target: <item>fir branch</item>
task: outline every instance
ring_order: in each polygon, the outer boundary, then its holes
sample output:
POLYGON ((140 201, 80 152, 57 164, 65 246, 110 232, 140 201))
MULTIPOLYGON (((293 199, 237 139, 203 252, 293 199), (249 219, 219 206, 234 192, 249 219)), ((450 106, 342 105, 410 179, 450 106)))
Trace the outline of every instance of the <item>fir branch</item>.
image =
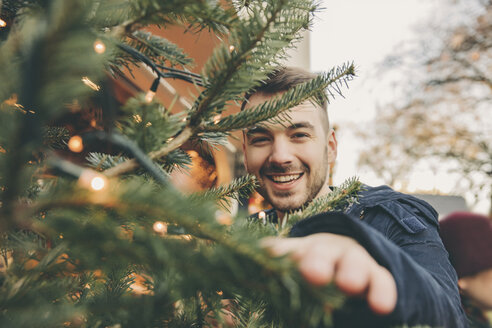
POLYGON ((196 134, 196 138, 191 138, 197 142, 200 148, 208 150, 209 153, 211 153, 210 147, 217 150, 217 146, 224 146, 229 142, 228 139, 229 134, 224 132, 200 132, 196 134))
POLYGON ((279 234, 284 236, 287 235, 293 225, 303 219, 322 213, 335 210, 343 211, 345 209, 358 201, 358 194, 363 187, 361 182, 355 177, 347 179, 342 185, 333 188, 332 192, 324 196, 315 199, 304 208, 292 213, 288 213, 284 219, 285 225, 279 234))
POLYGON ((172 65, 179 65, 186 66, 192 64, 193 60, 190 58, 175 44, 162 37, 156 36, 148 32, 142 31, 134 31, 127 41, 127 44, 146 56, 151 59, 154 63, 164 65, 165 61, 167 61, 172 65))
POLYGON ((164 157, 154 160, 162 165, 161 166, 165 171, 169 173, 176 169, 185 169, 189 167, 192 163, 191 159, 187 152, 179 148, 177 148, 169 153, 164 157))
POLYGON ((46 127, 44 130, 44 137, 43 135, 44 144, 53 149, 67 149, 67 143, 70 137, 69 132, 65 127, 46 127))
POLYGON ((184 15, 179 17, 181 19, 182 23, 187 25, 187 31, 200 32, 206 29, 215 33, 219 36, 225 36, 233 26, 237 18, 237 14, 233 9, 229 7, 228 3, 216 3, 214 6, 212 1, 207 7, 203 7, 203 4, 186 7, 184 15))
POLYGON ((168 180, 159 166, 158 166, 131 140, 122 135, 113 132, 110 134, 103 131, 94 131, 83 134, 82 136, 84 143, 99 142, 106 142, 111 144, 135 158, 139 165, 144 169, 157 181, 162 184, 168 185, 168 180))
POLYGON ((346 64, 340 67, 333 68, 328 72, 323 74, 308 82, 299 85, 279 96, 262 104, 242 111, 236 114, 225 117, 217 124, 208 124, 202 127, 203 130, 208 132, 213 131, 228 131, 241 129, 249 127, 263 121, 273 119, 283 112, 298 105, 306 100, 311 99, 319 104, 320 98, 330 99, 323 91, 333 84, 337 84, 346 83, 354 77, 354 64, 346 64))
MULTIPOLYGON (((208 28, 219 34, 223 34, 227 29, 233 16, 231 10, 224 10, 219 3, 212 1, 180 0, 175 0, 162 2, 157 0, 142 0, 138 1, 129 1, 122 10, 126 14, 120 16, 125 19, 112 26, 109 33, 115 38, 119 38, 130 35, 137 30, 143 27, 154 24, 158 26, 190 24, 190 28, 208 28)), ((98 18, 104 21, 107 14, 111 14, 112 7, 101 5, 98 14, 98 18)))
MULTIPOLYGON (((245 87, 244 82, 250 82, 245 85, 250 85, 251 81, 255 81, 254 76, 244 76, 240 78, 239 73, 247 73, 239 68, 250 59, 251 65, 258 68, 262 64, 266 66, 265 58, 261 61, 254 63, 254 57, 258 58, 265 57, 262 51, 262 42, 271 38, 275 40, 279 38, 289 40, 289 34, 268 33, 270 29, 274 26, 284 9, 290 6, 295 7, 294 1, 280 0, 282 1, 267 2, 264 11, 254 11, 255 16, 247 22, 235 26, 231 31, 231 42, 234 50, 232 52, 230 47, 224 44, 216 48, 209 61, 205 64, 204 71, 206 86, 206 90, 199 96, 194 105, 193 113, 190 119, 192 124, 196 124, 203 113, 209 111, 210 108, 219 107, 218 97, 224 97, 229 93, 237 93, 249 89, 245 87), (235 89, 234 85, 241 85, 241 88, 235 89)), ((269 60, 281 49, 289 43, 284 41, 281 47, 271 47, 268 52, 269 60)), ((304 26, 307 22, 303 22, 300 26, 304 26)), ((291 33, 295 33, 296 26, 291 33)))
POLYGON ((223 208, 227 209, 230 205, 230 200, 234 199, 238 201, 242 198, 248 197, 253 192, 257 185, 257 182, 255 177, 251 175, 248 175, 234 179, 231 183, 226 186, 221 186, 208 190, 201 194, 195 194, 190 197, 194 198, 209 199, 218 202, 223 208))
POLYGON ((91 152, 87 155, 86 159, 89 165, 98 171, 103 171, 122 163, 128 160, 128 158, 120 155, 114 156, 103 153, 91 152))
MULTIPOLYGON (((178 148, 185 142, 193 135, 193 131, 188 125, 173 139, 170 141, 160 149, 156 151, 149 153, 148 156, 151 159, 157 159, 165 156, 171 152, 178 148)), ((138 167, 138 163, 135 159, 132 159, 102 172, 109 177, 119 176, 120 175, 132 171, 138 167)))
MULTIPOLYGON (((172 261, 173 268, 197 277, 201 286, 220 286, 229 291, 236 290, 249 297, 258 292, 266 299, 270 310, 286 316, 282 320, 300 320, 317 321, 326 315, 322 307, 312 307, 301 317, 292 317, 300 311, 307 311, 302 306, 306 301, 310 304, 318 300, 331 298, 330 304, 340 304, 339 293, 310 287, 294 270, 294 264, 286 259, 273 259, 258 246, 257 236, 249 234, 243 230, 237 230, 231 235, 227 234, 224 227, 215 222, 212 211, 170 190, 158 190, 135 181, 114 186, 109 192, 112 196, 106 200, 91 198, 86 200, 87 204, 116 213, 139 217, 143 215, 150 220, 164 216, 167 222, 179 224, 195 236, 215 241, 216 247, 201 248, 199 252, 190 253, 193 249, 183 244, 179 250, 180 256, 172 261), (209 272, 222 272, 220 279, 198 279, 209 272), (290 308, 284 308, 286 297, 290 300, 290 308)), ((73 219, 73 215, 80 212, 79 207, 86 208, 81 201, 81 193, 66 193, 66 189, 62 187, 63 195, 46 195, 43 202, 37 204, 38 209, 50 207, 54 210, 62 206, 72 213, 71 215, 60 213, 57 232, 61 228, 66 239, 72 240, 74 236, 83 237, 94 243, 94 230, 85 228, 84 237, 81 230, 73 219)), ((140 252, 149 252, 147 244, 155 240, 146 234, 141 236, 135 235, 136 243, 118 242, 118 254, 111 248, 112 261, 120 261, 137 260, 146 263, 151 259, 153 264, 171 265, 170 258, 161 256, 149 258, 140 252)), ((113 228, 105 223, 104 243, 119 240, 113 228)), ((98 254, 98 247, 80 248, 87 257, 91 252, 98 254)), ((168 241, 163 240, 154 246, 162 249, 163 245, 171 246, 168 241)), ((90 224, 100 227, 104 221, 99 220, 90 224)))
POLYGON ((127 137, 135 141, 143 151, 148 152, 159 149, 162 145, 166 143, 178 133, 185 125, 183 121, 183 115, 179 114, 173 115, 158 102, 153 102, 149 103, 144 99, 143 95, 140 95, 127 101, 122 109, 126 115, 119 119, 116 123, 117 128, 127 137))

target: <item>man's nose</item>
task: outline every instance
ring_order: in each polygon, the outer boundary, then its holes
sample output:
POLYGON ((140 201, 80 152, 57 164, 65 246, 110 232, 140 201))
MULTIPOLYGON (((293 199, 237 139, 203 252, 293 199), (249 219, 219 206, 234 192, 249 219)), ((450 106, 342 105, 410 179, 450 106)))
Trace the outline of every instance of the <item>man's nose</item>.
POLYGON ((271 153, 269 158, 269 162, 273 164, 277 164, 279 165, 292 163, 293 159, 293 150, 291 146, 288 141, 283 139, 284 138, 279 138, 274 141, 272 146, 271 153))

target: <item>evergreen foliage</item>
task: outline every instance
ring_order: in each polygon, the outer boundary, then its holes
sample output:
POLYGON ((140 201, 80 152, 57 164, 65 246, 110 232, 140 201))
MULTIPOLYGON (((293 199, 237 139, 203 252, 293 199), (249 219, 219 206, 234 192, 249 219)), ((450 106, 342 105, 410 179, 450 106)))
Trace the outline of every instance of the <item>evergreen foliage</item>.
MULTIPOLYGON (((344 65, 265 104, 215 122, 213 118, 234 103, 242 101, 245 92, 258 85, 279 63, 288 47, 299 38, 299 32, 308 27, 318 4, 307 0, 281 0, 232 2, 186 0, 172 1, 142 0, 77 0, 2 1, 1 15, 9 24, 0 42, 0 246, 3 265, 0 275, 0 327, 193 327, 212 326, 223 323, 222 300, 231 299, 230 310, 239 327, 317 327, 319 323, 330 324, 332 310, 342 305, 344 297, 332 286, 314 288, 304 281, 289 258, 272 258, 257 242, 262 237, 286 233, 272 224, 262 225, 237 216, 231 226, 220 224, 214 216, 218 206, 251 191, 255 183, 251 177, 244 177, 202 194, 183 195, 168 182, 167 176, 173 169, 190 163, 190 157, 179 148, 186 142, 200 142, 206 145, 221 144, 230 132, 270 119, 307 99, 315 100, 327 88, 340 93, 340 86, 355 75, 353 65, 344 65), (156 102, 146 102, 142 94, 130 99, 121 110, 123 117, 115 117, 110 91, 106 87, 111 74, 118 75, 123 67, 144 62, 161 78, 177 78, 196 84, 200 92, 189 109, 176 115, 156 102), (112 146, 112 153, 91 152, 83 164, 73 162, 55 152, 66 147, 69 131, 50 125, 66 113, 99 100, 105 116, 110 118, 104 131, 90 131, 80 136, 84 145, 106 143, 112 146), (164 28, 175 24, 188 26, 190 31, 211 30, 224 40, 215 50, 200 74, 189 72, 193 60, 174 43, 139 29, 154 24, 164 28), (103 54, 93 51, 96 39, 107 47, 103 54), (106 182, 100 190, 90 185, 95 181, 106 182)), ((308 215, 354 202, 353 196, 360 186, 357 181, 349 181, 329 197, 309 207, 308 215)))

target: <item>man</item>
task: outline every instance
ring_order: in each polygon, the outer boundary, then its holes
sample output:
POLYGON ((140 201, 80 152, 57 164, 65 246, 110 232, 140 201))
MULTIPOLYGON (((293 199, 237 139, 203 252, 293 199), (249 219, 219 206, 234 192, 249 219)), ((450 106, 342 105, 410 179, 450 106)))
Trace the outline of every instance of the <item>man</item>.
MULTIPOLYGON (((342 291, 351 296, 351 305, 356 313, 334 313, 335 325, 341 327, 380 327, 398 324, 416 325, 421 324, 444 327, 466 327, 456 285, 456 275, 447 258, 447 254, 438 235, 436 213, 428 204, 413 197, 395 192, 385 186, 376 188, 368 188, 360 194, 360 202, 344 211, 320 214, 295 224, 290 233, 291 239, 273 238, 264 242, 274 255, 290 254, 298 264, 300 271, 308 281, 315 285, 322 285, 333 281, 342 291)), ((300 208, 313 199, 331 192, 327 179, 330 164, 335 161, 337 154, 337 142, 334 132, 330 127, 325 102, 321 108, 309 100, 289 110, 290 121, 282 123, 264 123, 244 131, 244 160, 247 171, 255 175, 259 182, 259 191, 275 208, 268 214, 274 220, 282 220, 285 213, 300 208)), ((272 74, 264 84, 249 94, 242 108, 247 110, 265 102, 299 84, 310 80, 315 76, 302 70, 291 68, 281 68, 272 74)))
POLYGON ((492 327, 486 315, 486 311, 492 311, 492 220, 482 215, 466 212, 454 212, 446 217, 440 222, 441 234, 443 242, 450 255, 450 259, 452 264, 455 268, 458 275, 458 284, 465 312, 469 319, 471 327, 481 327, 488 328, 492 327))

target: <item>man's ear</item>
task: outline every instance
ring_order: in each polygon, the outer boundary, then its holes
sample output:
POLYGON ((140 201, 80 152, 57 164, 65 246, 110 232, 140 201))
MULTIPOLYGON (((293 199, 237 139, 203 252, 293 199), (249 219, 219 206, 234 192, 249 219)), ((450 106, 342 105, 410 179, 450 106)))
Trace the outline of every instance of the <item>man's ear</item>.
POLYGON ((330 163, 334 163, 336 159, 337 155, 337 141, 336 137, 335 132, 332 128, 327 135, 327 139, 328 157, 328 162, 330 163))

